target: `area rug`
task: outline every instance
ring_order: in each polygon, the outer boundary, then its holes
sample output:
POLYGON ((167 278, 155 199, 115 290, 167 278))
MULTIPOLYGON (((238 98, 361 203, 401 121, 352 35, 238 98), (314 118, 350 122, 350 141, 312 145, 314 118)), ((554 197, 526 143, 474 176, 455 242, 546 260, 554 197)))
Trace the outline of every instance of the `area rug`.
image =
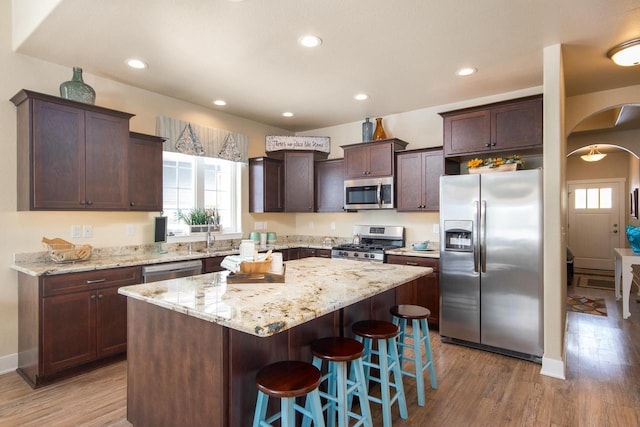
POLYGON ((596 275, 578 275, 577 280, 577 286, 580 287, 600 289, 607 290, 615 290, 615 280, 612 276, 596 275))
POLYGON ((569 311, 587 314, 602 316, 607 316, 607 310, 604 298, 591 298, 580 296, 572 295, 567 297, 567 310, 569 311))

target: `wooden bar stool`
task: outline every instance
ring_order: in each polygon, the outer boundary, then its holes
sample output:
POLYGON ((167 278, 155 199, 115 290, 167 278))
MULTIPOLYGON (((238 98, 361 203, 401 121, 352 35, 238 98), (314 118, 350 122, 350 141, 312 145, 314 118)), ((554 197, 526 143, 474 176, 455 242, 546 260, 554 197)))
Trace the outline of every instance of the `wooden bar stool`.
POLYGON ((318 388, 321 381, 321 372, 311 364, 299 361, 283 361, 267 365, 258 372, 256 379, 258 394, 253 423, 253 427, 261 427, 271 426, 275 420, 281 419, 280 427, 295 427, 295 415, 296 411, 309 418, 313 421, 315 427, 325 427, 318 388), (281 402, 281 411, 266 419, 266 415, 269 396, 279 398, 281 402), (306 395, 306 404, 304 408, 295 403, 295 399, 306 395))
POLYGON ((357 420, 353 427, 362 425, 372 427, 372 422, 366 381, 362 361, 362 357, 364 353, 364 347, 362 343, 353 339, 340 337, 328 337, 311 342, 311 350, 314 356, 313 365, 322 371, 322 361, 328 361, 327 374, 323 376, 321 382, 327 381, 326 393, 320 390, 319 395, 328 402, 322 408, 327 411, 327 426, 335 426, 336 414, 339 427, 349 427, 349 417, 357 420), (357 396, 360 404, 360 415, 351 411, 351 404, 353 396, 357 396), (347 377, 347 366, 350 361, 351 375, 347 377))
POLYGON ((434 367, 427 320, 431 313, 430 310, 424 307, 415 305, 395 305, 390 310, 393 317, 393 323, 400 326, 400 331, 397 344, 400 352, 400 365, 403 366, 403 360, 406 359, 414 362, 415 372, 410 372, 402 369, 402 374, 416 379, 416 383, 419 406, 425 406, 424 370, 429 369, 429 376, 432 389, 437 389, 437 381, 434 367), (412 343, 408 342, 409 335, 406 331, 408 321, 411 321, 412 331, 412 343), (413 349, 414 357, 404 356, 404 350, 407 348, 413 349), (423 361, 422 344, 424 343, 424 359, 423 361))
POLYGON ((379 382, 381 390, 381 398, 369 396, 370 401, 381 404, 383 413, 383 423, 384 427, 392 426, 391 409, 393 403, 397 401, 401 418, 407 419, 408 415, 396 342, 396 338, 399 333, 399 327, 393 323, 375 320, 358 321, 352 325, 352 330, 359 341, 364 343, 365 351, 362 362, 365 368, 365 376, 368 381, 379 382), (379 368, 379 377, 370 376, 370 368, 379 368), (377 355, 378 363, 373 362, 373 355, 377 355), (392 397, 390 387, 395 389, 392 397), (372 346, 375 340, 377 350, 372 346), (389 381, 393 374, 393 382, 389 381))

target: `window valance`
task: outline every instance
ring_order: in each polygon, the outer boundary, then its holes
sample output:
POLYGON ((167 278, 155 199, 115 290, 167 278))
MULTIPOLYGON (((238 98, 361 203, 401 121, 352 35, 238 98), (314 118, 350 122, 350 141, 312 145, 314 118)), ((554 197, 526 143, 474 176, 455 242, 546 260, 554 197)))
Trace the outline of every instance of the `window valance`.
POLYGON ((158 116, 156 120, 156 135, 166 138, 162 150, 200 156, 218 158, 238 162, 248 163, 248 137, 242 134, 220 129, 211 128, 168 117, 158 116))

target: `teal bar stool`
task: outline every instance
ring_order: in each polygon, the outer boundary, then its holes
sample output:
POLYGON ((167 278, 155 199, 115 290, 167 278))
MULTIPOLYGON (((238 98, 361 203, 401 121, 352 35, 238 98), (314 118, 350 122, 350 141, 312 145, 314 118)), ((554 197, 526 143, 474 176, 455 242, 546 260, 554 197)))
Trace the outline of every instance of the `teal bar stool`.
POLYGON ((362 362, 365 368, 365 377, 367 382, 372 381, 380 384, 381 398, 369 395, 369 400, 382 406, 384 427, 392 426, 391 408, 394 403, 398 403, 401 419, 407 419, 408 415, 396 339, 399 333, 399 327, 391 322, 372 320, 358 321, 352 325, 352 330, 358 341, 363 342, 365 351, 362 362), (371 376, 371 368, 379 369, 379 377, 371 376), (373 355, 377 356, 378 363, 374 363, 373 355), (390 392, 393 387, 393 394, 390 392), (393 381, 390 380, 393 375, 393 381))
POLYGON ((320 371, 310 363, 298 361, 283 361, 267 365, 258 372, 256 379, 258 394, 253 423, 253 427, 273 427, 272 423, 280 418, 280 427, 295 427, 295 411, 312 420, 315 427, 325 427, 318 388, 322 377, 320 371), (279 398, 281 402, 281 411, 268 418, 266 416, 269 397, 279 398), (295 403, 295 399, 306 395, 306 403, 304 408, 295 403))
MULTIPOLYGON (((321 382, 326 382, 326 392, 321 389, 319 394, 327 403, 322 407, 327 413, 327 426, 334 427, 337 416, 339 427, 348 427, 350 418, 357 420, 351 427, 362 426, 372 427, 372 421, 362 359, 364 352, 364 347, 362 343, 351 338, 335 337, 328 337, 311 342, 311 350, 314 356, 313 365, 322 371, 322 362, 327 361, 327 373, 323 377, 321 382), (351 404, 354 396, 358 397, 360 408, 360 414, 351 411, 351 404), (347 371, 350 362, 351 373, 348 378, 347 371)), ((307 419, 305 425, 309 425, 307 419)))
POLYGON ((416 379, 418 402, 419 406, 425 406, 425 400, 424 371, 429 368, 429 376, 432 389, 437 389, 437 383, 430 341, 427 319, 431 314, 430 310, 424 307, 415 305, 395 305, 390 310, 393 317, 393 323, 400 326, 400 331, 397 344, 400 352, 400 364, 403 368, 403 359, 413 361, 416 370, 413 372, 402 370, 402 374, 416 379), (404 355, 406 348, 413 349, 414 358, 404 355), (408 321, 411 321, 412 333, 410 335, 406 332, 408 321), (424 345, 424 356, 422 351, 423 343, 424 345), (408 342, 410 337, 412 342, 408 342))

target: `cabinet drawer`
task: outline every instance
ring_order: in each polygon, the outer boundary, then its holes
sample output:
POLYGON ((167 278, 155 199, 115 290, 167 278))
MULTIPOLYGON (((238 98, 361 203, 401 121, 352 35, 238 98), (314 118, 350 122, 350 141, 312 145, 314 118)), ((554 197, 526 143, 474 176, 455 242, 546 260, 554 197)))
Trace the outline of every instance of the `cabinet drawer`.
POLYGON ((417 266, 429 267, 433 268, 435 274, 439 271, 439 258, 432 258, 418 257, 399 255, 387 255, 387 263, 392 264, 412 265, 417 266))
POLYGON ((41 281, 42 291, 42 296, 45 297, 62 294, 116 286, 127 286, 141 283, 141 269, 138 267, 121 268, 91 271, 87 272, 63 274, 43 277, 41 281))

